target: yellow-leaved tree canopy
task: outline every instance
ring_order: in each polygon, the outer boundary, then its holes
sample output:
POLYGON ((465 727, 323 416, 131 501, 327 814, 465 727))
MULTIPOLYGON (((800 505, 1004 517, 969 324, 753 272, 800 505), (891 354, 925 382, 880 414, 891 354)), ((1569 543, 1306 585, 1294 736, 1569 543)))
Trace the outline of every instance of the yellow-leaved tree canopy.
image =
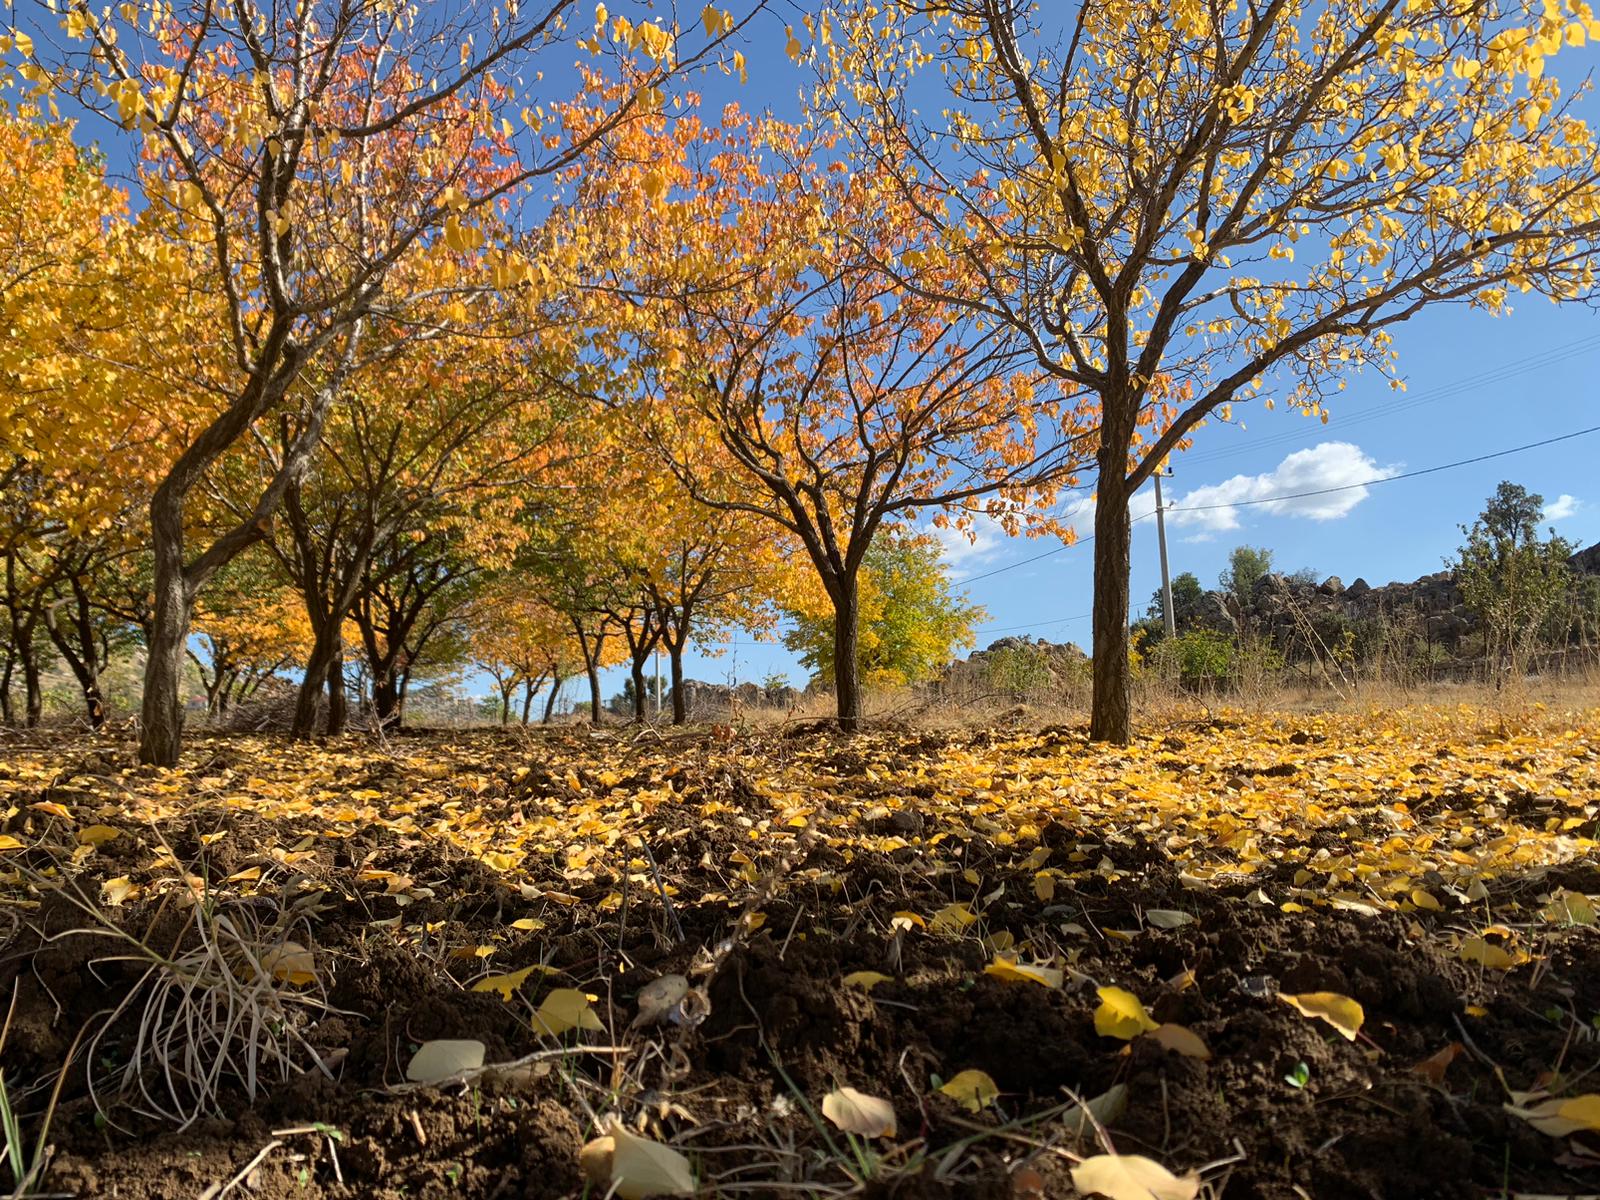
POLYGON ((1428 306, 1452 302, 1499 314, 1522 292, 1564 301, 1592 298, 1600 203, 1596 141, 1553 62, 1600 33, 1587 3, 1504 3, 1499 0, 1267 0, 1229 5, 1090 0, 1058 7, 1013 0, 841 0, 807 21, 818 75, 812 117, 848 138, 860 168, 898 187, 921 231, 914 256, 855 239, 907 291, 961 304, 1031 356, 1061 387, 1093 393, 1096 467, 1093 737, 1129 739, 1129 499, 1201 424, 1246 401, 1281 402, 1318 414, 1358 367, 1395 378, 1391 330, 1428 306))

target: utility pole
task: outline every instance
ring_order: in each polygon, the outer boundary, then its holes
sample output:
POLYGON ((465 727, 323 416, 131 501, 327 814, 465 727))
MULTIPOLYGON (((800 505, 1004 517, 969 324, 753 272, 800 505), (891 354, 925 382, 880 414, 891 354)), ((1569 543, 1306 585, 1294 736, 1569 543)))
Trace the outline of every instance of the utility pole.
POLYGON ((1170 639, 1175 637, 1175 617, 1168 562, 1162 490, 1162 476, 1171 474, 1171 470, 1163 465, 1154 472, 1154 481, 1161 578, 1163 610, 1166 636, 1170 639))

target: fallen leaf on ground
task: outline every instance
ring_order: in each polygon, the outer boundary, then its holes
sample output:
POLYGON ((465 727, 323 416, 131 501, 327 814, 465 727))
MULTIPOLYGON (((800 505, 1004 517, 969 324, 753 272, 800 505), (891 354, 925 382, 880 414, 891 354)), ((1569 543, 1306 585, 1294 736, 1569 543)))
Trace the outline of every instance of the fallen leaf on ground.
POLYGON ((1149 1036, 1168 1050, 1184 1056, 1204 1060, 1211 1059, 1211 1052, 1202 1039, 1187 1027, 1171 1023, 1164 1023, 1149 1032, 1149 1036))
POLYGON ((469 1039, 440 1039, 423 1043, 411 1060, 406 1070, 406 1078, 412 1082, 431 1083, 450 1078, 482 1066, 485 1056, 485 1045, 480 1041, 469 1039))
POLYGON ((822 1114, 841 1130, 866 1137, 893 1136, 896 1131, 896 1119, 892 1104, 886 1100, 865 1094, 849 1087, 842 1087, 825 1096, 821 1105, 822 1114))
POLYGON ((522 986, 533 972, 541 969, 537 963, 516 971, 504 974, 487 976, 473 984, 471 990, 475 992, 498 992, 504 1001, 510 1001, 515 991, 522 986))
POLYGON ((959 1102, 970 1111, 975 1113, 994 1100, 1000 1093, 993 1079, 985 1072, 975 1069, 968 1069, 960 1072, 942 1085, 938 1090, 959 1102))
POLYGON ((1155 1030, 1160 1024, 1152 1019, 1137 996, 1122 988, 1109 986, 1096 989, 1101 1001, 1094 1015, 1094 1026, 1097 1034, 1127 1040, 1155 1030))
POLYGON ((604 1026, 592 1009, 587 995, 578 989, 568 988, 556 988, 546 995, 532 1019, 533 1031, 549 1036, 558 1036, 574 1028, 580 1028, 593 1031, 604 1031, 604 1026))
POLYGON ((985 974, 1013 982, 1023 981, 1030 982, 1051 988, 1060 988, 1064 978, 1063 972, 1058 969, 1038 966, 1018 964, 1004 958, 998 957, 985 968, 985 974))
POLYGON ((1074 1187, 1087 1195, 1100 1195, 1112 1200, 1194 1200, 1199 1190, 1199 1179, 1194 1176, 1176 1177, 1158 1163, 1138 1155, 1101 1154, 1087 1159, 1070 1170, 1074 1187))
POLYGON ((1436 1085, 1442 1084, 1448 1068, 1459 1055, 1465 1051, 1463 1045, 1458 1042, 1451 1042, 1440 1051, 1416 1064, 1411 1071, 1423 1076, 1436 1085))
POLYGON ((1457 955, 1463 961, 1494 970, 1506 971, 1529 960, 1529 956, 1520 950, 1512 952, 1477 935, 1463 940, 1457 955))
POLYGON ((612 1121, 611 1132, 587 1143, 580 1153, 580 1164, 586 1178, 602 1194, 614 1196, 622 1200, 642 1200, 657 1196, 693 1196, 698 1188, 687 1158, 672 1148, 631 1133, 619 1122, 612 1121))
POLYGON ((1357 1001, 1337 993, 1329 992, 1314 992, 1295 995, 1279 993, 1277 998, 1296 1009, 1309 1018, 1322 1020, 1332 1026, 1348 1040, 1355 1041, 1364 1019, 1364 1010, 1357 1001))
POLYGON ((1144 915, 1148 923, 1162 929, 1173 929, 1192 923, 1196 919, 1191 915, 1182 911, 1158 909, 1147 909, 1144 915))
POLYGON ((269 950, 261 958, 262 967, 278 980, 294 985, 305 985, 315 982, 314 960, 310 951, 297 942, 287 941, 269 950))
POLYGON ((1565 1099, 1553 1098, 1531 1107, 1522 1107, 1512 1104, 1503 1105, 1506 1111, 1523 1119, 1541 1132, 1554 1137, 1563 1137, 1579 1131, 1600 1132, 1600 1094, 1590 1093, 1565 1099))
POLYGON ((851 973, 843 977, 842 984, 847 987, 855 987, 869 992, 880 983, 891 982, 893 977, 876 971, 864 970, 851 973))

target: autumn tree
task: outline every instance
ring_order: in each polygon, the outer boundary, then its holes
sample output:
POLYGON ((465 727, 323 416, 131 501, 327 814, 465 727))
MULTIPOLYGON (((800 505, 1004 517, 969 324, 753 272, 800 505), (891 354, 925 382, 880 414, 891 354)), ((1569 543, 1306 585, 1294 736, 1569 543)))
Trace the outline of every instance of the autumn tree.
MULTIPOLYGON (((302 475, 345 380, 362 367, 373 322, 406 322, 417 300, 453 284, 396 270, 436 240, 468 251, 484 242, 483 217, 524 188, 579 161, 594 142, 641 107, 658 106, 663 85, 676 73, 715 54, 737 22, 714 10, 688 33, 622 15, 589 31, 573 0, 520 4, 395 5, 375 0, 330 0, 287 8, 257 0, 228 4, 143 0, 114 7, 37 0, 34 25, 5 37, 17 77, 37 93, 55 89, 128 131, 145 158, 141 180, 147 205, 169 210, 182 259, 203 246, 198 283, 215 301, 218 324, 194 333, 208 354, 198 383, 190 356, 168 366, 174 390, 203 388, 211 404, 173 456, 150 502, 155 592, 141 724, 141 758, 165 765, 176 763, 181 737, 180 677, 192 608, 200 591, 219 568, 263 536, 287 489, 302 475), (295 436, 244 519, 201 536, 187 518, 192 493, 269 412, 293 411, 295 436), (539 80, 561 46, 580 38, 597 71, 607 58, 630 84, 604 111, 583 103, 581 126, 522 88, 539 80), (320 368, 313 386, 303 386, 311 367, 320 368)), ((531 279, 535 268, 514 257, 501 263, 510 278, 531 279)))
MULTIPOLYGON (((937 540, 902 529, 892 529, 875 539, 864 560, 860 589, 860 629, 858 648, 862 681, 870 686, 901 687, 933 679, 959 649, 970 648, 975 642, 973 627, 985 614, 953 591, 937 540)), ((783 635, 784 646, 800 653, 802 663, 822 679, 833 678, 836 641, 831 606, 806 603, 806 592, 798 591, 785 602, 784 611, 792 625, 783 635)))
POLYGON ((548 723, 562 683, 582 668, 568 619, 528 592, 525 581, 508 574, 490 585, 476 603, 471 621, 473 661, 493 678, 499 700, 501 725, 510 723, 513 696, 521 689, 520 724, 528 725, 534 699, 543 688, 550 688, 543 719, 548 723))
POLYGON ((251 699, 269 679, 288 667, 304 662, 314 639, 301 596, 268 568, 259 552, 234 560, 217 576, 196 608, 192 639, 186 651, 199 674, 206 697, 208 714, 214 718, 226 715, 232 706, 251 699))
MULTIPOLYGON (((1075 464, 1071 405, 1021 350, 986 336, 986 320, 964 305, 896 286, 880 262, 927 259, 937 247, 918 234, 912 203, 834 157, 830 140, 772 120, 754 120, 730 107, 716 125, 685 115, 670 123, 637 123, 577 188, 581 211, 604 210, 603 233, 582 233, 587 264, 604 298, 617 300, 602 317, 637 370, 618 378, 614 402, 626 405, 696 504, 765 520, 799 545, 825 589, 835 613, 834 677, 839 721, 848 730, 860 725, 859 584, 863 562, 879 528, 927 512, 958 526, 983 513, 1013 529, 1054 530, 1050 501, 1075 464)), ((965 261, 950 259, 926 269, 947 290, 960 290, 965 261)))
POLYGON ((1593 296, 1600 193, 1594 137, 1546 61, 1600 33, 1587 3, 1495 5, 1487 0, 1277 0, 1230 6, 1087 0, 1063 9, 1011 0, 955 0, 937 5, 841 0, 810 23, 819 71, 815 117, 848 135, 862 169, 899 187, 928 246, 925 256, 872 252, 873 261, 908 291, 959 303, 1031 353, 1061 387, 1092 392, 1097 409, 1093 738, 1129 740, 1129 499, 1205 420, 1227 420, 1235 403, 1276 400, 1316 414, 1362 365, 1392 377, 1392 330, 1431 305, 1458 304, 1499 314, 1519 292, 1567 301, 1593 296))

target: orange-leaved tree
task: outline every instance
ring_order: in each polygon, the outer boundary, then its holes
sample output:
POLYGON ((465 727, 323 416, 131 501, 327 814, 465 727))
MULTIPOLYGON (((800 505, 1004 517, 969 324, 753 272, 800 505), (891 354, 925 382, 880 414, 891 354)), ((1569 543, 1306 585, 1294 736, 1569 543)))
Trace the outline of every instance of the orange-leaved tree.
POLYGON ((1574 90, 1563 90, 1547 60, 1600 35, 1590 5, 1472 0, 1277 0, 1231 5, 1090 0, 1059 8, 1009 0, 958 0, 932 5, 895 0, 837 0, 809 21, 819 73, 815 117, 847 136, 860 167, 900 194, 928 250, 913 261, 854 242, 902 284, 982 314, 997 338, 1027 349, 1059 385, 1095 396, 1096 464, 1093 738, 1122 742, 1129 738, 1129 499, 1206 419, 1228 420, 1232 405, 1276 398, 1313 414, 1363 365, 1393 379, 1392 329, 1426 308, 1448 302, 1499 314, 1519 292, 1561 301, 1593 298, 1600 222, 1600 159, 1574 90))
MULTIPOLYGON (((36 0, 30 28, 15 28, 0 47, 28 89, 63 92, 126 129, 143 156, 146 202, 174 213, 174 234, 186 252, 201 247, 200 275, 177 283, 215 296, 219 322, 196 336, 196 354, 170 365, 171 385, 183 390, 201 359, 209 411, 178 448, 150 501, 155 586, 141 725, 141 757, 162 765, 176 762, 181 740, 180 675, 192 604, 215 571, 262 536, 289 485, 303 472, 345 378, 362 365, 371 323, 407 320, 420 293, 395 285, 397 267, 436 239, 469 252, 483 245, 485 213, 510 204, 521 188, 578 162, 595 139, 642 108, 660 106, 663 86, 679 71, 714 56, 739 23, 714 9, 683 34, 648 17, 597 22, 590 34, 574 0, 417 6, 368 0, 328 0, 285 7, 274 3, 140 0, 112 7, 36 0), (243 520, 195 540, 185 505, 206 475, 266 414, 287 406, 297 411, 296 437, 243 520), (603 112, 587 104, 577 122, 533 92, 562 46, 579 39, 586 57, 612 59, 631 84, 603 112), (296 389, 311 364, 323 366, 315 387, 296 389)), ((536 278, 532 263, 495 255, 497 285, 536 278)), ((462 281, 409 274, 429 299, 462 281)))
POLYGON ((1055 496, 1071 480, 1080 443, 1077 402, 1017 347, 992 338, 985 317, 936 293, 961 291, 972 264, 935 253, 907 197, 836 155, 830 138, 774 120, 751 118, 730 105, 715 124, 684 114, 671 121, 637 121, 609 141, 605 163, 578 182, 576 212, 606 214, 582 238, 600 321, 633 366, 613 379, 613 401, 628 409, 696 503, 765 519, 799 543, 836 611, 835 689, 840 726, 855 730, 862 716, 857 647, 860 571, 871 540, 885 524, 915 522, 920 515, 961 527, 983 517, 1029 532, 1063 532, 1052 514, 1055 496), (928 287, 902 287, 880 265, 884 261, 927 261, 928 287))

